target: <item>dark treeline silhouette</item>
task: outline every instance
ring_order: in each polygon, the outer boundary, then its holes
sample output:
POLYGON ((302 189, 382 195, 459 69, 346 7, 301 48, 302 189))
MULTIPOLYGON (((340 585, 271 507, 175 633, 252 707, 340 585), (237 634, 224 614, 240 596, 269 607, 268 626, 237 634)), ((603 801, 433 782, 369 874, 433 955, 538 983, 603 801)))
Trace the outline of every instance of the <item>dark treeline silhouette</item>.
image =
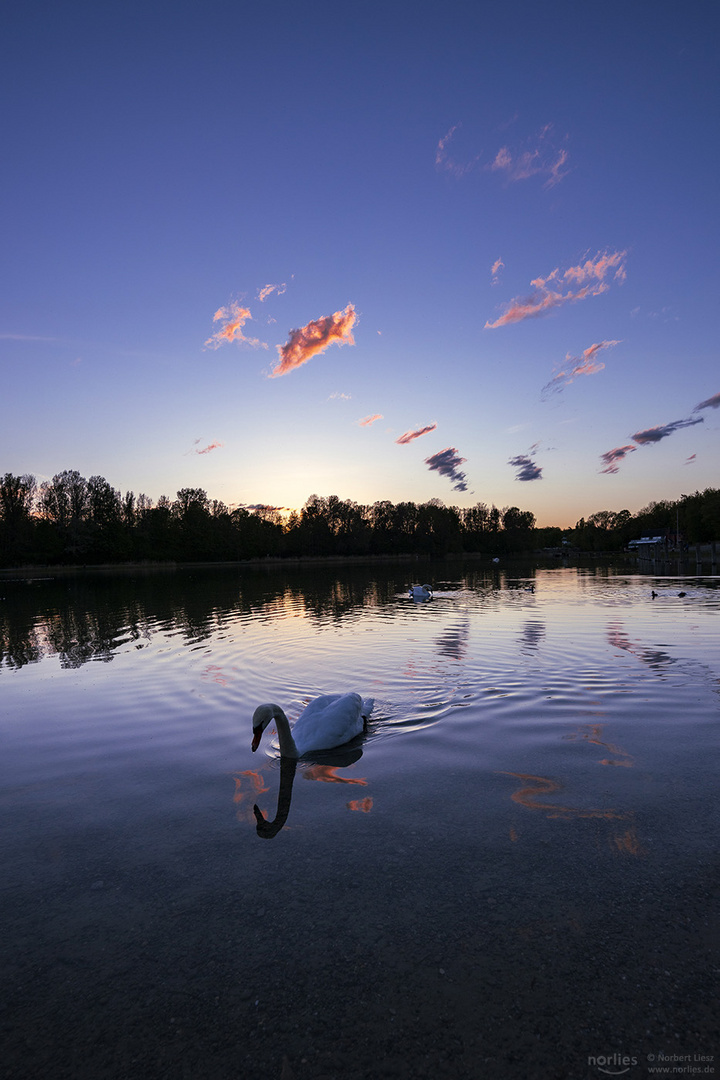
POLYGON ((579 521, 574 530, 536 529, 534 514, 513 506, 501 509, 481 503, 463 509, 432 499, 425 503, 381 501, 366 506, 334 496, 311 495, 302 509, 285 518, 273 507, 229 509, 222 501, 212 500, 202 488, 181 488, 173 501, 164 495, 155 503, 145 495, 117 491, 101 476, 82 477, 77 471, 67 470, 38 485, 34 476, 6 474, 0 478, 0 565, 82 565, 149 561, 224 562, 266 557, 404 555, 438 558, 461 553, 511 554, 562 545, 563 538, 577 549, 591 551, 623 550, 630 539, 649 534, 673 534, 678 525, 684 541, 697 542, 720 537, 720 492, 714 489, 684 497, 678 502, 654 503, 634 515, 627 511, 601 511, 579 521))
POLYGON ((361 504, 333 496, 310 496, 302 510, 285 518, 273 507, 231 509, 199 488, 181 488, 173 501, 162 495, 155 505, 146 495, 117 491, 102 476, 82 477, 77 471, 67 470, 38 485, 34 476, 6 473, 0 480, 0 565, 82 565, 142 561, 232 561, 271 556, 280 557, 348 555, 417 555, 433 558, 464 552, 508 553, 529 550, 537 543, 534 514, 515 507, 500 509, 480 503, 470 508, 446 507, 441 501, 361 504))
POLYGON ((703 491, 681 496, 680 500, 653 502, 632 515, 628 509, 617 512, 604 510, 578 521, 574 530, 569 530, 566 534, 576 548, 583 551, 620 551, 626 548, 630 540, 648 536, 659 536, 673 545, 679 541, 680 545, 711 542, 720 539, 720 489, 708 488, 703 491))

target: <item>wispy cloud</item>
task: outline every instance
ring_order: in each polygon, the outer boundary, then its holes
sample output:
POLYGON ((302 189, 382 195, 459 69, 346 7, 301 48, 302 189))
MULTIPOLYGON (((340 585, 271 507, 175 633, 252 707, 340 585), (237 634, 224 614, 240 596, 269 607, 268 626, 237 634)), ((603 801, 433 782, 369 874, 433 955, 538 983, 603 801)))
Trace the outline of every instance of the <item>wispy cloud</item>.
POLYGON ((479 165, 485 171, 503 173, 507 182, 523 181, 536 176, 545 178, 544 187, 551 188, 567 175, 566 165, 569 157, 567 150, 558 146, 552 123, 548 124, 517 146, 504 145, 495 152, 490 160, 480 165, 482 154, 477 154, 462 162, 450 154, 450 143, 462 125, 457 123, 439 140, 436 148, 435 163, 437 169, 448 172, 459 178, 474 170, 479 165))
POLYGON ((492 171, 505 173, 507 180, 512 182, 529 179, 534 176, 545 176, 544 187, 549 188, 554 186, 567 175, 567 170, 563 171, 569 156, 565 149, 558 149, 553 138, 553 127, 549 124, 525 143, 524 148, 511 149, 506 145, 498 150, 492 162, 487 168, 492 171))
POLYGON ((720 407, 720 393, 718 393, 698 404, 693 410, 694 413, 707 408, 712 408, 714 409, 720 407))
POLYGON ((493 264, 491 268, 491 279, 493 286, 499 283, 501 269, 504 269, 505 264, 502 259, 499 257, 493 264))
POLYGON ((268 504, 248 504, 240 503, 237 504, 238 508, 254 512, 259 512, 278 513, 290 511, 293 508, 279 506, 275 506, 268 504))
POLYGON ((395 440, 397 444, 403 445, 407 444, 424 435, 437 429, 437 423, 433 421, 433 423, 424 427, 414 430, 409 430, 395 440))
POLYGON ((351 395, 343 392, 334 392, 330 394, 327 400, 339 399, 342 400, 351 400, 351 395))
POLYGON ((654 427, 637 432, 630 436, 635 442, 641 445, 654 444, 671 435, 677 430, 705 422, 703 417, 695 419, 691 418, 682 419, 663 425, 654 427))
POLYGON ((518 455, 509 459, 508 464, 518 469, 515 479, 519 481, 530 481, 537 480, 542 478, 542 467, 538 466, 530 456, 526 455, 518 455))
POLYGON ((449 447, 429 457, 425 461, 430 471, 436 471, 445 476, 453 482, 453 489, 461 492, 467 490, 467 481, 466 474, 460 470, 459 466, 467 460, 459 455, 455 447, 449 447))
POLYGON ((469 161, 465 163, 459 163, 450 156, 447 148, 455 133, 462 125, 459 123, 450 128, 448 132, 439 141, 436 149, 435 162, 437 168, 449 172, 455 176, 460 177, 471 171, 475 166, 479 160, 479 156, 474 157, 469 161))
POLYGON ((604 340, 589 347, 582 352, 581 356, 573 356, 567 352, 564 369, 558 372, 542 389, 543 396, 558 392, 571 383, 577 376, 594 374, 604 369, 605 363, 596 360, 598 353, 622 343, 618 340, 604 340))
POLYGON ((34 342, 57 342, 63 340, 56 337, 9 333, 0 333, 0 340, 8 340, 34 342))
POLYGON ((382 414, 371 414, 357 421, 358 426, 367 427, 371 425, 375 422, 384 418, 382 414))
POLYGON ((694 453, 688 457, 684 463, 684 464, 688 464, 693 463, 696 459, 697 455, 694 453))
POLYGON ((602 473, 615 474, 619 471, 619 464, 628 454, 638 449, 635 445, 630 444, 620 447, 614 448, 606 452, 601 455, 601 461, 607 466, 601 470, 602 473))
POLYGON ((268 284, 258 290, 257 294, 257 298, 260 302, 264 302, 267 298, 270 295, 274 292, 279 296, 284 294, 288 288, 286 283, 281 284, 268 284))
POLYGON ((214 450, 223 447, 223 442, 215 441, 200 449, 201 438, 196 438, 193 442, 193 446, 190 450, 186 451, 185 456, 192 454, 204 455, 214 450))
POLYGON ((484 328, 496 328, 547 314, 552 309, 593 296, 601 295, 609 289, 608 277, 622 284, 626 277, 625 264, 626 251, 616 252, 599 252, 595 257, 561 272, 559 268, 554 269, 546 278, 539 277, 531 281, 534 291, 530 296, 513 298, 507 305, 502 315, 493 322, 487 321, 484 328))
POLYGON ((279 355, 278 363, 271 373, 271 377, 278 377, 286 374, 305 364, 311 357, 322 352, 332 344, 355 344, 352 332, 357 316, 353 305, 349 303, 344 310, 310 322, 302 328, 291 330, 288 342, 282 346, 277 346, 279 355))
POLYGON ((222 323, 221 327, 204 342, 206 348, 216 349, 226 343, 239 342, 255 347, 268 348, 267 344, 259 341, 259 339, 246 337, 243 332, 244 324, 253 318, 249 309, 241 306, 236 302, 231 302, 228 306, 219 308, 213 316, 213 321, 222 323))
MULTIPOLYGON (((630 436, 637 445, 631 444, 613 449, 601 455, 601 460, 606 467, 600 470, 602 473, 617 474, 620 463, 628 453, 635 451, 639 446, 652 445, 673 434, 678 430, 699 424, 704 422, 704 418, 700 417, 695 419, 691 417, 682 419, 636 432, 630 436)), ((694 455, 689 460, 693 460, 694 455)))

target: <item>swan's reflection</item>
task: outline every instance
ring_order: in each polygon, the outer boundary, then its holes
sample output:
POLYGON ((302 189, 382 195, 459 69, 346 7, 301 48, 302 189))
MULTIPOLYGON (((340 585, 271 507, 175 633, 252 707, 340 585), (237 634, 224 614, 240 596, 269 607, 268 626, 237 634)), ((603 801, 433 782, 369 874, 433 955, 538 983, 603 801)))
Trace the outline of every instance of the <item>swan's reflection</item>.
MULTIPOLYGON (((325 782, 354 784, 366 786, 368 781, 363 778, 337 776, 336 769, 346 768, 358 761, 362 755, 362 749, 355 739, 355 746, 351 743, 331 750, 320 751, 304 756, 303 761, 309 763, 309 767, 304 773, 306 779, 325 782)), ((269 839, 275 837, 285 824, 289 814, 291 804, 293 785, 299 760, 286 756, 280 756, 280 780, 275 818, 269 821, 256 803, 253 807, 257 834, 261 838, 269 839)), ((346 805, 351 809, 359 809, 368 813, 372 805, 372 799, 355 800, 346 805)))

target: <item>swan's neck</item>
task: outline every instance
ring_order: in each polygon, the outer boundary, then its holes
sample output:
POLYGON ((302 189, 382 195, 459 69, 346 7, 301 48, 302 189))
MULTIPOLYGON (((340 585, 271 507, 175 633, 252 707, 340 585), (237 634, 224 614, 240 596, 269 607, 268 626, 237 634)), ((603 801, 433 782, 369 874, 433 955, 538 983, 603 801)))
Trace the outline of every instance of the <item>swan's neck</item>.
POLYGON ((294 776, 297 766, 297 760, 288 756, 281 756, 281 774, 276 815, 273 821, 268 821, 256 803, 254 807, 257 835, 262 838, 273 838, 283 827, 287 819, 290 809, 294 776))
POLYGON ((286 757, 295 758, 299 757, 298 749, 292 735, 288 719, 282 708, 277 705, 273 707, 273 717, 276 723, 281 756, 286 757))

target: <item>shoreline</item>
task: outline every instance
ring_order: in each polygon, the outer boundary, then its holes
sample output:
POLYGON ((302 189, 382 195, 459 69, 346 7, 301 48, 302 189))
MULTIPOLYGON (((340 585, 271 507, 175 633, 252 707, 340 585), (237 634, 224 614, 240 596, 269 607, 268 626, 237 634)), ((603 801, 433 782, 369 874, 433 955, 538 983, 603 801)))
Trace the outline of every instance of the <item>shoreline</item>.
POLYGON ((413 563, 423 565, 438 563, 470 561, 480 563, 485 561, 490 567, 532 562, 538 565, 563 565, 606 560, 637 565, 637 559, 622 552, 574 552, 561 555, 547 551, 530 551, 496 555, 480 552, 449 553, 441 558, 425 556, 415 553, 398 554, 269 556, 240 560, 218 561, 150 561, 91 564, 30 564, 0 569, 0 580, 51 578, 55 577, 168 572, 207 569, 219 569, 263 568, 275 570, 284 567, 298 568, 339 565, 385 565, 413 563), (499 564, 492 561, 499 558, 499 564))

